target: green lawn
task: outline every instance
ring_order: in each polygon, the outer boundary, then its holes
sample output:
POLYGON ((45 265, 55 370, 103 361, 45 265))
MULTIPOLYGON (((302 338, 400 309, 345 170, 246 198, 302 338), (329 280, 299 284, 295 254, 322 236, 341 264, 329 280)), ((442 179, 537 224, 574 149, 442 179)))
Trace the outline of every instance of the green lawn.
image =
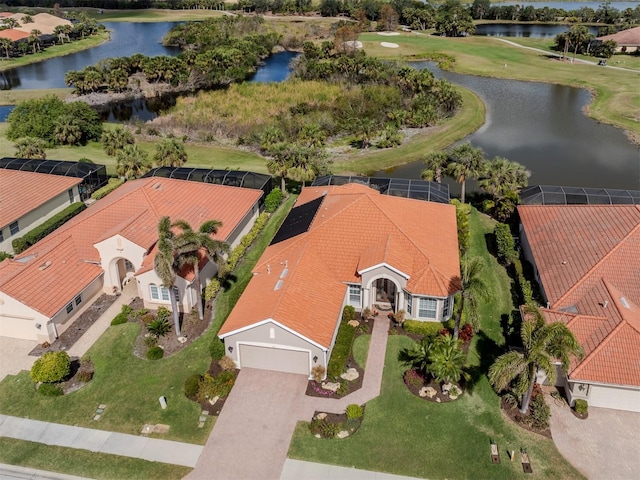
POLYGON ((398 351, 412 344, 413 340, 404 336, 390 336, 388 340, 381 396, 367 403, 364 422, 358 433, 346 440, 320 440, 311 435, 306 422, 299 422, 290 447, 289 456, 297 459, 426 478, 481 478, 502 479, 527 478, 519 462, 509 462, 505 449, 516 450, 526 448, 530 455, 535 478, 583 478, 560 454, 551 440, 521 429, 504 417, 499 410, 499 399, 488 383, 485 373, 493 358, 501 352, 504 341, 500 330, 500 315, 509 313, 512 308, 509 279, 504 271, 489 254, 485 246, 485 235, 493 229, 492 222, 474 210, 471 220, 473 239, 470 253, 482 255, 485 262, 484 278, 494 290, 494 297, 482 306, 482 331, 474 337, 468 360, 473 385, 458 401, 446 404, 430 403, 412 395, 403 384, 402 374, 405 369, 397 360, 398 351), (501 453, 502 463, 497 465, 490 464, 490 440, 498 443, 501 453))
POLYGON ((358 366, 365 369, 371 337, 370 333, 356 337, 352 349, 354 358, 358 366))
POLYGON ((476 37, 452 38, 412 33, 391 37, 383 37, 374 33, 366 33, 359 36, 367 53, 372 55, 390 59, 420 59, 428 58, 435 52, 441 52, 455 57, 454 71, 461 73, 500 78, 554 83, 589 89, 595 93, 595 98, 588 108, 588 115, 597 120, 625 129, 630 137, 640 144, 640 90, 637 85, 640 79, 637 72, 625 71, 584 64, 564 62, 557 59, 552 59, 542 53, 517 47, 490 37, 476 37), (381 41, 388 41, 398 44, 399 48, 391 49, 380 46, 381 41))
POLYGON ((295 200, 293 196, 271 218, 257 243, 249 252, 245 260, 235 272, 237 279, 219 296, 216 306, 216 314, 211 328, 190 346, 174 356, 156 361, 137 358, 132 353, 133 343, 139 331, 139 325, 131 323, 110 327, 91 348, 88 353, 95 365, 95 378, 79 391, 60 397, 45 397, 35 392, 27 371, 5 378, 0 384, 0 412, 9 415, 138 435, 144 424, 162 423, 170 425, 169 433, 160 438, 200 444, 205 442, 212 426, 212 421, 208 421, 205 428, 197 428, 200 406, 185 397, 182 390, 185 379, 192 374, 206 372, 211 361, 208 351, 208 346, 242 293, 251 276, 251 269, 274 235, 295 200), (96 408, 101 403, 108 405, 99 423, 92 420, 96 408), (167 396, 167 410, 160 409, 158 396, 167 396))
POLYGON ((138 479, 142 480, 154 478, 166 480, 181 479, 193 469, 186 467, 161 463, 76 449, 45 445, 40 443, 24 441, 8 438, 0 438, 0 463, 15 465, 38 469, 103 480, 124 479, 131 480, 138 479))

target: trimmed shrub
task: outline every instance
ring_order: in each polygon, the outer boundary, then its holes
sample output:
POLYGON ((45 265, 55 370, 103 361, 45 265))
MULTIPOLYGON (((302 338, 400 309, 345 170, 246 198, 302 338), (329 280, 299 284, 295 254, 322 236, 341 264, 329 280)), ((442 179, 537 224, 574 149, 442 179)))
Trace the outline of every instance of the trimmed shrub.
POLYGON ((273 213, 278 208, 282 201, 283 195, 281 189, 276 187, 265 197, 265 212, 269 213, 273 213))
POLYGON ((345 412, 346 414, 348 419, 358 419, 362 417, 364 412, 364 408, 359 405, 355 404, 351 404, 346 407, 345 412))
POLYGON ((9 253, 4 251, 0 251, 0 262, 8 258, 13 258, 13 255, 9 253))
POLYGON ((236 374, 235 376, 235 371, 222 371, 216 378, 207 373, 203 377, 200 383, 198 391, 197 398, 200 402, 213 398, 217 396, 221 398, 226 398, 229 394, 235 382, 236 374))
POLYGON ((263 213, 259 215, 251 229, 241 240, 239 244, 235 247, 228 257, 225 271, 230 272, 234 270, 238 264, 240 260, 244 255, 249 247, 254 241, 265 226, 269 217, 268 213, 263 213))
POLYGON ((219 291, 221 286, 220 281, 216 278, 212 278, 210 282, 207 285, 204 291, 204 299, 209 301, 216 297, 219 291))
POLYGON ((183 389, 185 396, 190 399, 196 399, 200 385, 201 379, 202 381, 202 376, 198 374, 193 374, 188 377, 185 381, 183 389))
POLYGON ((324 366, 320 365, 315 365, 317 366, 313 367, 311 372, 315 382, 320 383, 324 378, 326 370, 324 366))
POLYGON ((233 359, 225 354, 219 361, 218 359, 218 364, 224 372, 225 371, 234 370, 236 369, 236 365, 233 359))
POLYGON ((12 246, 16 254, 20 253, 36 243, 43 238, 61 226, 82 211, 88 207, 82 202, 77 202, 70 205, 38 226, 28 232, 20 238, 12 240, 12 246))
POLYGON ((549 420, 551 415, 550 408, 546 403, 544 399, 544 395, 540 392, 535 395, 530 404, 530 412, 527 418, 527 423, 533 428, 539 430, 544 430, 549 428, 549 420))
POLYGON ((403 324, 403 328, 405 332, 421 335, 428 338, 435 338, 446 325, 440 322, 433 322, 413 320, 405 320, 403 324))
POLYGON ((314 418, 310 425, 310 429, 311 433, 315 435, 319 435, 324 438, 334 438, 339 433, 340 429, 339 425, 332 422, 326 419, 327 418, 322 419, 314 418))
POLYGON ((497 223, 494 228, 494 234, 496 242, 497 252, 498 259, 502 262, 507 265, 511 264, 517 256, 515 249, 515 244, 509 225, 501 223, 497 223))
POLYGON ((91 199, 98 200, 104 197, 113 191, 124 183, 124 180, 117 178, 110 178, 106 185, 96 190, 91 196, 91 199))
POLYGON ((581 399, 577 399, 575 402, 574 408, 575 412, 579 414, 584 415, 588 413, 588 404, 587 400, 581 399))
POLYGON ((465 343, 471 340, 474 334, 474 332, 473 327, 471 323, 468 323, 459 329, 459 339, 465 343))
POLYGON ((124 304, 123 304, 121 308, 121 313, 125 314, 126 315, 130 315, 133 311, 132 307, 128 305, 124 304))
POLYGON ((334 378, 338 378, 345 370, 355 336, 355 328, 349 325, 348 326, 349 314, 346 314, 348 305, 343 312, 343 317, 331 355, 327 369, 328 376, 334 378))
POLYGON ((225 346, 223 342, 218 337, 214 337, 210 345, 209 350, 210 355, 213 360, 220 360, 225 354, 225 346))
POLYGON ((123 324, 128 322, 128 317, 125 313, 124 315, 122 312, 117 314, 111 322, 112 327, 113 326, 123 324))
POLYGON ((45 396, 63 396, 63 388, 58 385, 54 383, 41 383, 37 391, 41 394, 45 396))
POLYGON ((34 382, 53 383, 61 381, 69 374, 71 361, 69 355, 64 351, 58 351, 56 352, 46 352, 43 356, 36 360, 30 371, 30 377, 34 382))
POLYGON ((93 379, 94 373, 94 366, 91 360, 87 357, 86 359, 81 360, 80 366, 75 376, 75 379, 80 382, 87 383, 93 379))
MULTIPOLYGON (((131 316, 136 319, 140 317, 143 317, 149 313, 149 310, 145 308, 142 308, 131 312, 131 316)), ((144 322, 147 323, 149 322, 144 322)))
POLYGON ((163 358, 164 354, 164 350, 159 346, 154 346, 150 348, 149 348, 146 354, 147 359, 152 360, 157 360, 163 358))
POLYGON ((342 319, 345 322, 347 322, 355 319, 355 309, 354 307, 350 305, 346 305, 343 310, 342 319))
POLYGON ((156 317, 159 319, 169 319, 171 316, 171 311, 167 308, 163 306, 159 306, 156 312, 156 317))
POLYGON ((157 338, 165 336, 171 330, 172 326, 170 322, 167 318, 159 317, 152 321, 147 324, 147 329, 151 334, 157 338))

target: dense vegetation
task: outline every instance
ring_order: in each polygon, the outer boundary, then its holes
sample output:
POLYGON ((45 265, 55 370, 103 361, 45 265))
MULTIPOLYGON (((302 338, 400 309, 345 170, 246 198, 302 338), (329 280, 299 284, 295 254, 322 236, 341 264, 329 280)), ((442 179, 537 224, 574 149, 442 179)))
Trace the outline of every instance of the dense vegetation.
POLYGON ((169 32, 164 40, 165 45, 181 47, 184 51, 176 57, 162 56, 152 57, 136 54, 130 57, 110 58, 79 71, 69 71, 65 77, 66 83, 74 88, 75 94, 86 94, 96 92, 121 92, 139 89, 141 80, 145 80, 149 83, 166 83, 185 91, 226 85, 243 80, 254 71, 260 59, 269 55, 279 40, 279 35, 266 27, 261 17, 230 17, 226 16, 199 22, 189 22, 176 26, 169 32))

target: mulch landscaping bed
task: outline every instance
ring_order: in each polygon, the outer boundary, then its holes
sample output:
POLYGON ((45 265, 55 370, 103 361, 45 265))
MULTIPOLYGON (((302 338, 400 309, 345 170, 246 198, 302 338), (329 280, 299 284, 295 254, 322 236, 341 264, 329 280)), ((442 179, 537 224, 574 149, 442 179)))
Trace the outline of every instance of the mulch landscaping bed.
POLYGON ((334 439, 347 438, 353 435, 358 430, 362 423, 364 415, 359 418, 349 420, 346 413, 338 414, 325 412, 315 411, 310 425, 310 429, 317 438, 334 439), (318 424, 319 420, 323 423, 333 425, 329 428, 323 428, 318 424), (348 432, 348 435, 344 437, 339 437, 334 434, 339 432, 348 432))
MULTIPOLYGON (((164 358, 168 357, 185 348, 202 335, 208 328, 211 325, 213 308, 208 302, 204 310, 203 320, 199 320, 197 312, 193 312, 188 314, 181 314, 181 335, 186 338, 186 342, 180 344, 173 328, 168 334, 158 339, 157 345, 163 348, 164 352, 164 358)), ((141 326, 141 331, 134 344, 134 354, 141 358, 146 358, 146 353, 149 347, 145 345, 145 336, 148 332, 146 326, 140 317, 135 320, 130 314, 129 321, 138 322, 141 326)), ((139 298, 135 298, 130 305, 133 311, 143 308, 143 301, 139 298)), ((173 326, 173 318, 171 315, 170 320, 173 326)))
MULTIPOLYGON (((535 429, 528 424, 526 420, 526 415, 521 414, 518 408, 512 406, 503 396, 501 399, 501 409, 502 413, 506 416, 512 421, 522 428, 531 432, 539 434, 548 438, 552 438, 551 432, 549 428, 542 430, 535 429)), ((528 415, 531 410, 529 409, 528 415)))
POLYGON ((572 414, 576 417, 583 420, 588 418, 588 412, 583 414, 576 412, 574 408, 570 408, 572 414))
POLYGON ((458 400, 464 393, 464 388, 460 385, 456 385, 462 392, 456 399, 452 399, 449 395, 444 394, 442 391, 442 385, 431 378, 428 382, 424 381, 418 385, 407 380, 407 377, 412 370, 407 370, 404 375, 404 382, 409 391, 414 395, 424 400, 436 403, 445 403, 458 400), (436 394, 431 399, 427 396, 422 397, 418 394, 423 387, 431 387, 436 390, 436 394))
POLYGON ((47 352, 64 350, 65 351, 69 350, 99 317, 115 302, 118 297, 113 295, 102 294, 98 298, 91 306, 76 319, 68 329, 64 332, 51 344, 47 347, 40 345, 37 346, 28 354, 34 356, 40 356, 47 352))

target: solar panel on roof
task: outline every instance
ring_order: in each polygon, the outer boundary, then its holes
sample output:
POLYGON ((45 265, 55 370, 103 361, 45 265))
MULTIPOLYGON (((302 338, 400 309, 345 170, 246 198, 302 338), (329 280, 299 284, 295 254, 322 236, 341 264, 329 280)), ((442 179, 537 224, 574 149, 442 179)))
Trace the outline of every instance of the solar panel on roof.
POLYGON ((325 197, 321 196, 302 205, 296 206, 290 211, 270 244, 273 245, 307 232, 317 212, 325 197))

